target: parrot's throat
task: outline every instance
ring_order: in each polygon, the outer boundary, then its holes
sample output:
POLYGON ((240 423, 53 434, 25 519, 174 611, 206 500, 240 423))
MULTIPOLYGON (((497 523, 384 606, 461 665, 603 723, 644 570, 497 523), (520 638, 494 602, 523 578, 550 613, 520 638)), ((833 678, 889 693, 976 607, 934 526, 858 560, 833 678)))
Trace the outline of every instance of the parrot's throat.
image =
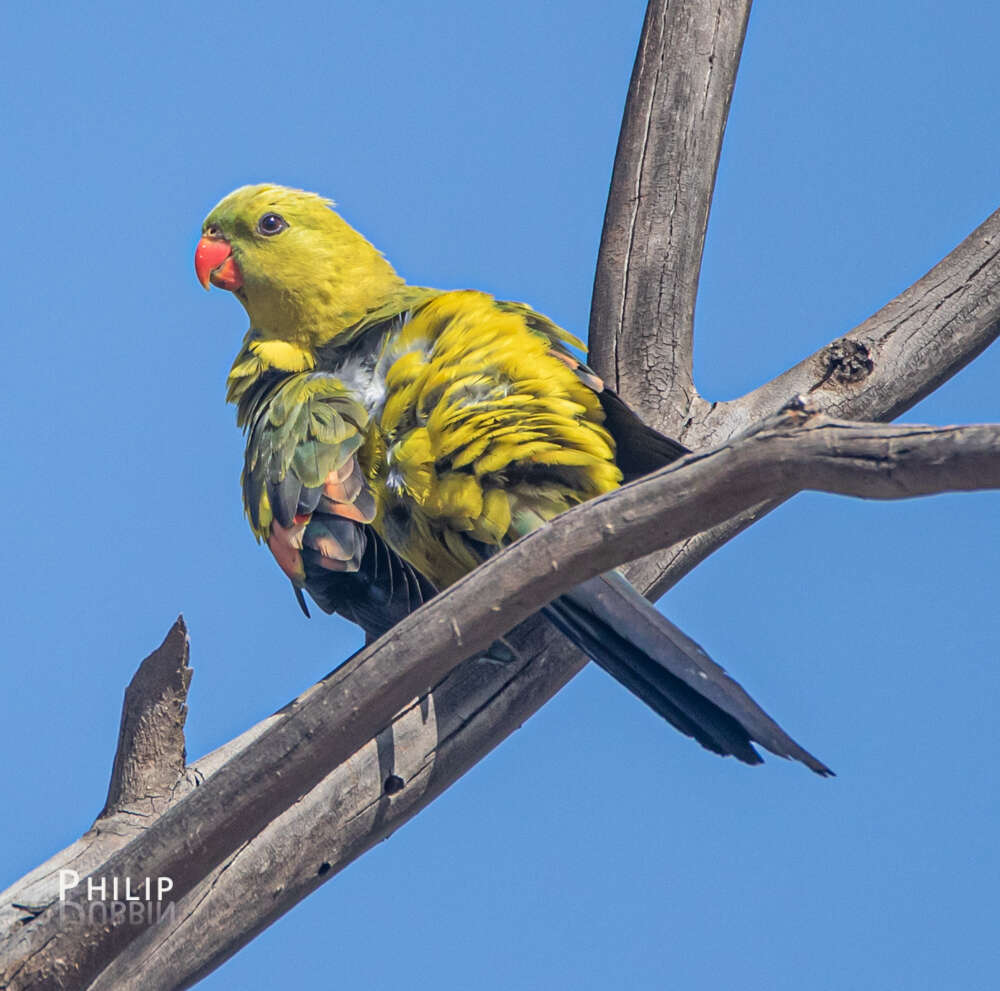
MULTIPOLYGON (((313 258, 305 274, 295 270, 279 273, 275 280, 255 285, 247 278, 240 298, 250 317, 253 337, 262 342, 273 342, 311 354, 330 345, 339 346, 352 340, 366 315, 398 295, 404 283, 388 263, 368 244, 362 241, 363 252, 359 249, 347 258, 339 256, 313 258)), ((300 371, 305 367, 304 360, 297 356, 291 361, 286 348, 275 348, 274 367, 290 371, 300 371)))

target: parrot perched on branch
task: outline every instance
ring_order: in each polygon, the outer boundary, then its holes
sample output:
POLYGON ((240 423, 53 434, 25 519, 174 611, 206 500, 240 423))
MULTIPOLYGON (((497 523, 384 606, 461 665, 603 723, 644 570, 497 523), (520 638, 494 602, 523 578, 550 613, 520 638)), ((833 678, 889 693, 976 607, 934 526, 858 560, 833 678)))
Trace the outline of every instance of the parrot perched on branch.
MULTIPOLYGON (((375 637, 497 551, 567 509, 681 457, 687 449, 646 426, 573 352, 583 344, 532 308, 474 291, 444 291, 408 286, 376 248, 335 213, 331 200, 274 184, 237 188, 206 217, 194 260, 200 282, 232 291, 247 310, 251 325, 227 379, 228 395, 247 438, 242 483, 245 510, 255 536, 267 543, 307 614, 303 590, 326 612, 340 612, 375 637)), ((762 762, 752 742, 828 775, 829 769, 791 739, 727 674, 615 571, 584 582, 541 609, 552 622, 609 673, 682 732, 714 752, 754 764, 762 762)))

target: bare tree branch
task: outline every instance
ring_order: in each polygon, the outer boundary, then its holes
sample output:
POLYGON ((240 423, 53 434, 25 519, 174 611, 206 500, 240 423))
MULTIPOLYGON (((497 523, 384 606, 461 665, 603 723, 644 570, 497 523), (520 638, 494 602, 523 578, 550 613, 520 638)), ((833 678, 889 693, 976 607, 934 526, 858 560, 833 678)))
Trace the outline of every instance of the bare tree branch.
POLYGON ((846 419, 891 420, 910 408, 969 363, 1000 335, 1000 209, 919 280, 854 329, 741 399, 714 404, 686 435, 688 446, 700 447, 718 443, 778 410, 793 395, 807 395, 810 401, 832 415, 846 419))
POLYGON ((55 855, 0 894, 0 936, 11 933, 49 906, 57 896, 60 871, 71 871, 83 878, 101 866, 112 854, 136 836, 184 794, 185 766, 184 726, 187 693, 192 672, 188 664, 189 650, 187 630, 182 617, 178 617, 160 646, 141 663, 125 692, 119 737, 106 803, 96 822, 80 839, 55 855))
POLYGON ((167 635, 162 645, 141 663, 125 692, 118 743, 106 803, 98 821, 127 810, 140 817, 155 814, 165 807, 172 791, 185 769, 184 723, 187 715, 186 699, 191 676, 188 635, 183 619, 179 617, 167 635))
MULTIPOLYGON (((644 176, 678 175, 678 203, 685 202, 690 223, 687 232, 676 226, 673 246, 684 253, 661 277, 664 295, 689 302, 676 308, 677 313, 688 313, 680 334, 689 338, 704 231, 729 101, 739 59, 740 44, 732 41, 735 36, 742 40, 749 3, 716 4, 651 0, 639 50, 648 52, 656 47, 658 64, 669 66, 669 73, 661 74, 656 106, 631 98, 622 130, 636 135, 638 121, 643 121, 641 132, 653 127, 654 143, 646 155, 644 176), (674 112, 688 138, 675 142, 657 120, 667 110, 674 112), (672 74, 698 82, 664 100, 664 84, 672 74), (702 100, 698 124, 687 121, 683 103, 694 98, 702 100), (683 148, 696 148, 697 154, 686 155, 683 148), (672 156, 669 165, 662 156, 672 156)), ((487 670, 489 700, 480 711, 490 718, 471 718, 457 724, 455 752, 462 758, 453 762, 436 761, 441 789, 479 759, 540 706, 586 663, 587 659, 538 619, 529 621, 518 634, 522 652, 530 659, 509 684, 507 671, 487 670), (539 649, 537 655, 527 650, 528 644, 539 649)), ((93 831, 46 864, 45 885, 51 896, 57 865, 81 866, 80 874, 96 865, 91 857, 108 842, 109 834, 93 831), (103 842, 95 843, 95 832, 103 842)), ((617 168, 609 201, 626 204, 636 196, 629 192, 629 177, 617 168)), ((222 959, 253 934, 237 932, 229 935, 229 947, 216 948, 222 959)), ((639 254, 651 224, 644 221, 630 241, 639 254)), ((660 309, 664 325, 658 332, 669 341, 672 306, 660 309)), ((597 354, 604 333, 601 320, 595 320, 591 338, 597 354)), ((211 882, 216 893, 227 886, 218 871, 211 882)), ((238 750, 243 737, 222 749, 226 756, 238 750)), ((0 933, 5 931, 4 902, 0 897, 0 933)), ((638 91, 639 56, 630 93, 638 91)), ((613 247, 606 237, 600 254, 603 259, 613 247)), ((7 900, 8 912, 21 887, 20 882, 7 900)), ((685 359, 678 354, 678 366, 690 365, 690 348, 685 359)), ((468 708, 459 700, 454 711, 460 717, 468 708)), ((253 849, 266 851, 258 860, 267 862, 266 847, 252 843, 253 849)), ((622 353, 620 365, 631 367, 631 359, 622 353)), ((37 890, 32 905, 46 903, 37 890)), ((178 784, 191 787, 192 773, 178 784)), ((178 983, 191 972, 177 971, 178 983)), ((666 415, 660 425, 670 428, 666 415)), ((243 736, 254 737, 257 727, 243 736)), ((618 161, 624 166, 624 150, 618 161)))
MULTIPOLYGON (((591 361, 660 427, 678 435, 696 398, 690 379, 693 312, 705 230, 718 159, 750 3, 651 2, 648 9, 625 113, 596 278, 591 331, 591 361), (655 403, 643 403, 652 374, 661 398, 655 403), (649 237, 659 238, 659 248, 645 248, 649 237), (655 362, 643 357, 648 348, 658 356, 655 362), (640 332, 624 340, 631 326, 640 332)), ((526 663, 512 672, 468 660, 419 704, 436 715, 443 739, 434 749, 416 741, 413 753, 396 738, 393 752, 403 765, 423 760, 432 768, 432 795, 446 787, 559 690, 588 660, 537 617, 522 625, 513 636, 526 663), (477 688, 450 692, 451 684, 477 688)), ((153 931, 145 933, 107 976, 107 987, 138 987, 157 972, 189 976, 210 970, 270 920, 254 913, 256 902, 246 897, 247 885, 238 879, 237 865, 276 894, 273 912, 277 916, 318 882, 306 862, 296 872, 305 887, 289 882, 266 852, 276 848, 283 831, 270 828, 240 853, 224 873, 219 870, 182 904, 184 920, 173 939, 157 940, 153 931), (228 929, 207 924, 227 905, 242 918, 228 929), (232 931, 244 934, 234 944, 232 931)), ((342 821, 318 815, 328 840, 316 838, 319 847, 344 850, 326 877, 404 820, 393 813, 413 796, 414 786, 389 799, 382 792, 382 781, 372 765, 354 781, 367 781, 367 792, 357 792, 342 821), (357 836, 352 827, 391 800, 390 813, 357 836)), ((295 862, 295 851, 282 844, 283 858, 295 862)))
POLYGON ((190 985, 227 959, 265 927, 424 808, 533 713, 586 662, 549 624, 535 617, 506 638, 518 649, 519 661, 504 668, 475 658, 460 664, 434 691, 411 704, 387 728, 210 874, 177 904, 173 919, 143 931, 92 985, 92 991, 165 991, 190 985), (509 694, 504 689, 516 677, 522 689, 509 694))
POLYGON ((706 227, 723 136, 751 4, 749 0, 674 0, 650 1, 631 80, 617 152, 595 280, 590 324, 591 360, 598 372, 653 425, 673 431, 688 418, 696 397, 692 377, 692 337, 695 303, 706 227))
MULTIPOLYGON (((741 400, 711 405, 698 398, 691 381, 692 320, 708 207, 749 5, 748 0, 651 0, 635 67, 608 209, 591 324, 592 361, 657 427, 698 445, 721 444, 719 450, 690 458, 658 498, 675 498, 683 506, 689 484, 708 470, 725 472, 746 501, 735 506, 720 492, 686 531, 670 506, 670 532, 658 521, 655 529, 674 545, 628 568, 629 575, 645 592, 661 590, 792 491, 792 482, 882 498, 996 484, 996 426, 952 429, 856 427, 789 409, 766 429, 724 444, 800 392, 811 406, 852 418, 889 419, 930 391, 987 346, 997 333, 996 214, 923 280, 850 334, 741 400)), ((221 962, 280 914, 419 810, 514 730, 584 665, 586 659, 536 618, 513 633, 522 659, 502 668, 474 659, 458 665, 431 693, 422 694, 437 668, 430 668, 406 690, 379 698, 385 717, 365 738, 360 716, 318 739, 312 721, 323 707, 316 695, 343 683, 345 667, 277 714, 187 770, 174 784, 171 813, 109 863, 106 854, 133 836, 138 826, 113 815, 0 898, 0 969, 12 987, 78 987, 104 966, 93 987, 150 989, 185 987, 221 962), (63 954, 51 903, 58 866, 151 873, 166 857, 165 841, 194 807, 177 800, 210 773, 212 777, 189 797, 231 795, 236 765, 246 768, 279 740, 285 740, 284 767, 300 770, 298 747, 323 751, 321 763, 309 773, 280 782, 282 815, 273 817, 265 780, 273 765, 257 763, 258 776, 247 779, 257 797, 252 820, 233 822, 234 835, 191 858, 176 916, 137 933, 125 950, 114 929, 85 929, 63 954), (334 770, 310 791, 302 793, 331 766, 334 770)), ((535 542, 530 553, 558 567, 481 617, 475 611, 454 616, 446 600, 432 604, 427 627, 409 635, 404 660, 415 643, 450 650, 452 660, 529 612, 570 573, 578 582, 586 573, 554 544, 535 542)), ((630 530, 644 506, 603 505, 597 544, 586 550, 588 566, 600 570, 611 546, 646 552, 651 545, 630 530)), ((471 594, 523 581, 525 550, 520 544, 471 594)), ((403 648, 389 636, 353 659, 351 671, 403 648)), ((153 791, 159 795, 177 761, 169 758, 153 791)), ((202 841, 184 837, 177 850, 182 858, 202 841)))
MULTIPOLYGON (((998 210, 927 274, 847 335, 834 341, 762 387, 737 400, 700 406, 686 425, 685 442, 696 448, 720 443, 777 410, 793 394, 807 395, 811 406, 840 417, 879 421, 892 419, 922 399, 976 357, 1000 335, 1000 214, 998 210)), ((778 505, 781 499, 757 506, 722 524, 631 566, 629 578, 655 599, 714 551, 778 505)))
MULTIPOLYGON (((747 434, 707 453, 690 455, 677 464, 582 505, 521 540, 454 585, 286 707, 271 726, 101 868, 109 877, 132 878, 134 887, 146 877, 171 877, 178 898, 194 890, 214 865, 222 864, 357 752, 402 709, 472 652, 477 652, 563 591, 652 547, 667 546, 728 519, 756 503, 807 488, 886 499, 953 490, 1000 487, 1000 425, 947 428, 885 426, 829 421, 796 403, 747 434)), ((5 952, 10 988, 64 988, 67 975, 78 983, 92 980, 142 929, 126 917, 95 928, 84 912, 68 917, 54 908, 43 913, 5 952)), ((381 787, 388 797, 405 788, 405 779, 392 769, 381 787)), ((313 868, 315 878, 327 873, 321 864, 313 868)))

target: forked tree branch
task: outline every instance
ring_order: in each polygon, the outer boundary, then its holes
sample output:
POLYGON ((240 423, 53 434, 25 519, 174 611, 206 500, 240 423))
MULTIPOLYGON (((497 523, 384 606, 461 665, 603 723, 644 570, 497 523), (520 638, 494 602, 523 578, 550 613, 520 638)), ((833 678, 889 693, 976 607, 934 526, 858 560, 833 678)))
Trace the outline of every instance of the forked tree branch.
MULTIPOLYGON (((690 379, 691 328, 705 223, 749 3, 744 0, 651 0, 633 77, 595 288, 592 345, 595 363, 661 430, 718 446, 673 469, 668 535, 660 522, 655 530, 675 545, 627 569, 643 590, 664 588, 790 490, 790 447, 811 467, 795 484, 858 486, 851 494, 888 497, 996 484, 997 428, 890 428, 833 423, 795 408, 733 444, 726 441, 801 392, 816 409, 864 419, 887 419, 924 395, 982 350, 996 335, 999 291, 994 216, 928 276, 862 327, 744 399, 712 407, 697 397, 690 379), (684 512, 700 509, 690 492, 711 473, 721 472, 744 499, 760 501, 748 510, 728 502, 731 491, 705 503, 705 515, 683 527, 684 512), (631 154, 640 154, 639 168, 628 167, 631 154)), ((173 788, 171 812, 110 860, 107 856, 134 834, 116 813, 96 823, 93 831, 0 898, 0 971, 13 987, 83 987, 113 989, 186 987, 238 949, 267 924, 427 804, 535 711, 586 662, 540 620, 530 619, 511 635, 522 657, 503 668, 474 659, 461 663, 428 694, 423 691, 444 667, 430 666, 396 693, 381 689, 378 704, 334 727, 322 711, 348 702, 347 695, 319 701, 323 691, 355 692, 371 674, 350 675, 402 648, 392 633, 282 711, 185 771, 173 788), (50 908, 56 867, 68 863, 109 875, 117 868, 148 874, 185 850, 192 856, 177 872, 177 912, 157 925, 125 934, 92 926, 61 931, 50 908), (219 827, 200 795, 231 796, 238 765, 258 769, 247 777, 248 820, 222 812, 235 840, 187 833, 172 854, 164 840, 179 824, 219 827), (258 758, 283 740, 288 778, 276 790, 286 811, 274 818, 268 782, 275 766, 258 758), (310 770, 296 753, 299 746, 323 751, 318 765, 310 770)), ((489 596, 499 582, 512 589, 499 612, 453 614, 455 602, 443 597, 426 608, 423 624, 394 663, 415 660, 413 645, 462 653, 530 611, 569 574, 578 580, 616 559, 618 552, 650 549, 635 529, 653 490, 645 487, 639 504, 633 488, 593 505, 600 521, 585 564, 563 552, 548 528, 497 559, 499 571, 487 573, 489 596), (525 545, 538 562, 560 562, 525 586, 525 545), (453 619, 465 643, 456 648, 453 619)), ((163 770, 175 765, 176 747, 168 747, 163 770)), ((669 472, 636 485, 662 485, 669 472)), ((459 584, 453 594, 469 595, 469 585, 459 584)))
MULTIPOLYGON (((895 499, 936 492, 1000 487, 1000 425, 943 428, 870 425, 826 420, 797 402, 744 435, 709 452, 691 454, 678 463, 574 509, 516 543, 455 584, 288 706, 257 738, 101 867, 108 876, 133 879, 134 888, 146 877, 170 877, 178 899, 195 889, 210 869, 228 859, 365 746, 403 708, 419 723, 423 717, 408 704, 473 652, 477 652, 576 583, 622 563, 649 548, 666 546, 725 520, 759 502, 787 496, 806 488, 870 498, 895 499)), ((88 982, 133 939, 139 927, 127 917, 96 928, 86 914, 84 893, 79 889, 69 897, 79 916, 48 910, 23 935, 29 957, 9 986, 37 989, 63 986, 51 978, 58 968, 88 982)), ((407 786, 393 761, 382 789, 391 796, 407 786)), ((301 826, 290 831, 301 839, 301 826)))
POLYGON ((929 272, 853 330, 818 351, 773 380, 734 401, 712 404, 686 434, 690 445, 700 447, 715 444, 778 410, 791 395, 803 395, 829 413, 848 420, 893 420, 943 384, 990 345, 1000 333, 1000 209, 994 213, 929 272))
POLYGON ((696 399, 692 375, 693 321, 703 247, 721 145, 751 4, 750 0, 675 0, 671 2, 649 2, 633 72, 616 157, 595 278, 590 325, 590 361, 603 377, 651 424, 678 435, 696 399))
MULTIPOLYGON (((749 4, 650 0, 622 131, 628 134, 653 133, 643 170, 647 178, 669 173, 677 177, 678 201, 685 199, 689 230, 675 224, 672 250, 683 251, 683 257, 664 274, 663 291, 677 300, 686 321, 673 323, 688 339, 706 218, 749 4), (641 68, 654 49, 656 64, 670 67, 660 75, 652 101, 642 94, 649 86, 641 68), (689 137, 675 142, 658 122, 672 112, 689 137), (705 82, 671 91, 670 99, 663 100, 670 77, 705 82), (695 99, 700 109, 688 116, 685 105, 695 99)), ((380 753, 373 772, 353 781, 349 804, 355 807, 338 836, 348 860, 385 834, 382 811, 389 799, 381 790, 382 741, 396 740, 390 751, 404 768, 424 754, 433 773, 426 797, 411 803, 415 811, 493 748, 550 697, 586 663, 586 658, 536 618, 514 633, 523 663, 501 670, 472 661, 463 664, 431 694, 419 700, 422 712, 435 712, 441 739, 434 736, 434 721, 429 722, 431 737, 400 736, 391 728, 364 751, 370 772, 375 749, 380 753)), ((182 986, 215 965, 252 937, 257 927, 271 920, 255 920, 246 914, 248 886, 238 884, 236 870, 219 867, 201 884, 218 905, 228 905, 232 912, 208 917, 228 923, 205 926, 194 904, 184 904, 184 914, 168 938, 162 923, 133 943, 131 959, 119 958, 120 972, 146 989, 155 974, 162 987, 182 986)), ((52 897, 58 866, 79 866, 82 873, 122 844, 124 824, 104 820, 76 843, 0 896, 0 932, 14 932, 52 897)), ((261 732, 258 726, 190 769, 175 789, 175 797, 261 732)), ((271 918, 281 913, 319 881, 307 873, 305 890, 301 885, 275 886, 289 897, 275 897, 271 918)), ((273 867, 267 843, 253 842, 241 852, 241 865, 254 864, 257 872, 273 867)), ((628 208, 628 178, 620 174, 629 152, 621 150, 610 200, 628 208)), ((642 240, 656 225, 644 223, 632 240, 631 263, 619 271, 625 279, 642 250, 642 240)), ((671 334, 672 308, 659 308, 663 323, 657 330, 666 340, 671 334)), ((391 799, 394 809, 404 808, 418 789, 411 787, 391 799)), ((595 319, 591 346, 599 353, 605 327, 595 319)), ((605 239, 601 253, 602 260, 614 249, 605 239)), ((614 206, 610 208, 608 224, 616 223, 614 206)), ((203 906, 210 899, 197 895, 203 906)))
MULTIPOLYGON (((685 440, 693 448, 718 444, 776 411, 793 393, 807 396, 811 405, 838 417, 884 422, 907 410, 968 364, 1000 335, 1000 209, 919 280, 852 331, 823 348, 773 380, 736 401, 708 404, 698 399, 686 423, 685 440)), ((638 563, 630 569, 630 579, 657 597, 710 554, 779 504, 780 499, 767 502, 638 563)))

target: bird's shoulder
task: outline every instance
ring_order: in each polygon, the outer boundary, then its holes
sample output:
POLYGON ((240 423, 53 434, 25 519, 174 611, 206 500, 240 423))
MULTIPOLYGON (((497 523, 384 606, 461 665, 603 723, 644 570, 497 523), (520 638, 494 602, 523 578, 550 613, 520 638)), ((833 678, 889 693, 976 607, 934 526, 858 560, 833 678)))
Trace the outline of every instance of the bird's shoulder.
POLYGON ((597 391, 602 387, 600 378, 580 360, 586 349, 581 340, 526 303, 500 299, 487 292, 473 289, 444 290, 404 285, 389 297, 368 311, 364 317, 345 333, 318 350, 315 359, 318 367, 336 367, 346 353, 359 349, 364 350, 373 340, 382 340, 387 348, 398 342, 432 344, 446 334, 448 344, 453 346, 464 338, 469 347, 481 347, 484 342, 501 343, 505 340, 513 342, 526 335, 545 341, 555 356, 577 368, 585 369, 597 391))

